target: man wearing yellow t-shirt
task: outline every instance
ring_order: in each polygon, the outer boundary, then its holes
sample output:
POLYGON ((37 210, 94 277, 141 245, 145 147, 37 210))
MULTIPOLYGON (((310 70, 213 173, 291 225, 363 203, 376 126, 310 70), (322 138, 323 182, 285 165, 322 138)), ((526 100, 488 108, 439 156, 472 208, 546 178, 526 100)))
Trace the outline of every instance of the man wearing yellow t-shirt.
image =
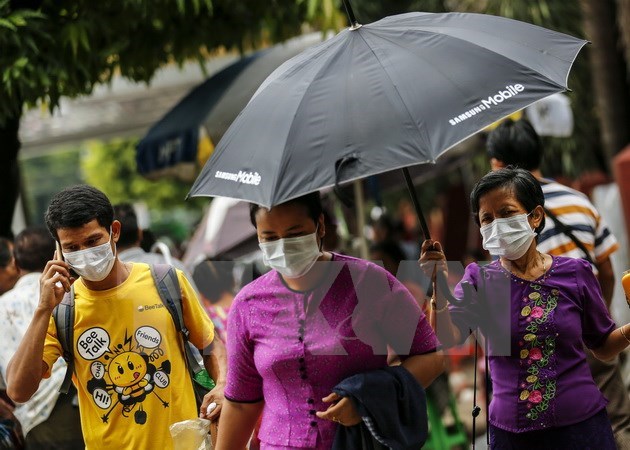
POLYGON ((214 420, 220 415, 226 371, 226 359, 224 346, 219 339, 215 339, 213 326, 184 275, 177 271, 181 291, 184 322, 190 332, 189 341, 204 351, 204 364, 217 386, 205 396, 200 412, 196 410, 195 398, 180 339, 172 316, 162 303, 148 265, 140 263, 124 263, 116 257, 116 243, 120 234, 120 222, 113 220, 113 208, 107 197, 91 186, 81 185, 65 189, 53 197, 46 214, 46 222, 50 232, 60 245, 62 255, 57 254, 47 265, 40 280, 41 290, 39 304, 23 340, 7 368, 7 392, 14 401, 23 402, 29 399, 37 389, 42 378, 50 376, 50 368, 63 353, 51 313, 74 284, 75 295, 73 346, 75 369, 73 380, 78 392, 82 427, 87 449, 118 449, 173 448, 168 428, 173 423, 202 416, 214 420), (218 405, 208 416, 205 411, 212 401, 218 405))

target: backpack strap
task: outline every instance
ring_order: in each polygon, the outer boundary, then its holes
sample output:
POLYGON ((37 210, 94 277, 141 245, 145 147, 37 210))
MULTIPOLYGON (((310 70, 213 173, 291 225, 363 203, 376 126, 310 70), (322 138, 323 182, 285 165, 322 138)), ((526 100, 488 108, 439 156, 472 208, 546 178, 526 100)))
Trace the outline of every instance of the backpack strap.
POLYGON ((182 299, 181 290, 175 268, 166 264, 152 264, 150 267, 153 278, 162 302, 172 316, 176 329, 181 335, 183 340, 185 356, 190 373, 193 378, 199 372, 203 370, 194 354, 189 341, 189 331, 184 323, 182 305, 182 299))
POLYGON ((55 307, 53 311, 53 316, 57 331, 57 336, 62 348, 63 353, 62 355, 67 364, 66 372, 62 383, 60 387, 59 392, 67 394, 71 386, 74 369, 73 344, 74 318, 74 286, 71 286, 70 292, 65 294, 60 304, 55 307))
POLYGON ((554 223, 559 230, 572 240, 579 249, 584 253, 585 257, 583 258, 593 265, 595 264, 589 252, 581 241, 576 238, 571 229, 568 225, 564 223, 553 213, 547 208, 543 207, 546 215, 551 218, 554 223))

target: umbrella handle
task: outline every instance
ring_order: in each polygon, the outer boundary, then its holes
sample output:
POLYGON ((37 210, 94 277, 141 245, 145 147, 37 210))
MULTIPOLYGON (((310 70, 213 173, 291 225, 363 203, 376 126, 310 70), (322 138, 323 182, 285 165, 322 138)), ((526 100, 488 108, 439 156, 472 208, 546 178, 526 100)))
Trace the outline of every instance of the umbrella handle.
MULTIPOLYGON (((463 290, 463 299, 457 299, 448 286, 446 275, 442 272, 437 272, 435 284, 438 289, 451 305, 457 306, 470 304, 471 301, 474 294, 474 289, 470 283, 466 281, 462 282, 461 286, 463 290)), ((433 285, 431 284, 426 295, 432 297, 433 291, 433 285)))

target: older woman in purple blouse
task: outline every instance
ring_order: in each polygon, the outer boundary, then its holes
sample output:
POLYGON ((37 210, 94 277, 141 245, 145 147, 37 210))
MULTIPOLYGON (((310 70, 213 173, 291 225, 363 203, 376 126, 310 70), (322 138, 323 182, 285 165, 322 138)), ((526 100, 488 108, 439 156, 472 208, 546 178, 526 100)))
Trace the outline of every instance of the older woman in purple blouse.
MULTIPOLYGON (((526 170, 508 168, 489 173, 478 182, 471 195, 471 208, 482 235, 484 248, 499 259, 483 267, 473 263, 468 266, 462 280, 474 287, 463 301, 448 305, 438 289, 434 312, 438 336, 445 346, 457 344, 478 328, 487 337, 493 393, 489 414, 491 449, 617 449, 605 408, 607 402, 594 383, 585 359, 582 342, 600 359, 610 359, 629 346, 630 326, 616 328, 604 303, 599 285, 587 261, 541 254, 536 247, 535 234, 544 228, 544 197, 538 181, 526 170)), ((429 273, 436 264, 446 271, 440 243, 425 240, 419 264, 429 273)), ((454 292, 462 300, 465 290, 460 283, 454 292)))
POLYGON ((365 261, 321 250, 325 229, 319 194, 314 193, 268 209, 252 205, 251 218, 257 232, 265 263, 274 269, 242 289, 233 302, 228 319, 228 372, 225 392, 226 398, 219 427, 217 450, 231 450, 244 448, 261 413, 262 423, 258 434, 262 449, 331 449, 337 427, 355 425, 361 421, 351 401, 331 392, 334 386, 349 376, 387 366, 388 351, 394 351, 403 358, 403 366, 425 387, 443 370, 443 358, 433 331, 414 299, 404 286, 381 267, 365 261))

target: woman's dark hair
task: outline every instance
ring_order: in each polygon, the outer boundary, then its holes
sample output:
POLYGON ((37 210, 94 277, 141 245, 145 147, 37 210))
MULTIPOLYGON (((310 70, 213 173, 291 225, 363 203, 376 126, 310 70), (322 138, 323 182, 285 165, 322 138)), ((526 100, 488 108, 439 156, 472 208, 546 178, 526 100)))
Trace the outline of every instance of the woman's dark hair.
MULTIPOLYGON (((315 223, 317 223, 321 214, 323 214, 323 207, 319 191, 311 193, 295 198, 282 204, 284 205, 297 204, 305 207, 308 215, 315 223)), ((250 203, 250 220, 253 226, 257 228, 256 221, 256 214, 263 206, 254 203, 250 203)))
MULTIPOLYGON (((471 194, 471 210, 476 224, 480 226, 479 215, 479 201, 482 196, 493 190, 501 188, 508 188, 512 190, 516 198, 529 213, 538 206, 544 206, 544 195, 539 182, 529 171, 518 168, 508 167, 486 174, 475 186, 471 194)), ((544 214, 540 224, 534 231, 539 234, 544 229, 545 223, 544 214)))
POLYGON ((96 219, 99 225, 109 230, 113 221, 113 208, 111 203, 105 194, 99 190, 89 185, 76 185, 67 188, 54 195, 45 214, 45 220, 47 228, 55 240, 58 240, 57 230, 63 228, 78 228, 96 219))
POLYGON ((14 254, 16 263, 20 269, 30 272, 43 272, 48 261, 52 259, 55 249, 55 242, 45 227, 37 226, 39 227, 30 227, 25 229, 16 236, 14 243, 14 254))
POLYGON ((128 203, 122 203, 114 206, 114 218, 121 223, 121 229, 119 239, 116 245, 120 248, 127 248, 136 245, 139 240, 139 230, 137 218, 135 211, 132 205, 128 203))
POLYGON ((541 140, 531 124, 526 120, 515 121, 508 119, 500 123, 489 135, 486 142, 486 146, 488 154, 491 158, 495 158, 500 161, 506 166, 510 165, 519 167, 530 171, 538 169, 541 163, 543 152, 543 148, 541 140))

